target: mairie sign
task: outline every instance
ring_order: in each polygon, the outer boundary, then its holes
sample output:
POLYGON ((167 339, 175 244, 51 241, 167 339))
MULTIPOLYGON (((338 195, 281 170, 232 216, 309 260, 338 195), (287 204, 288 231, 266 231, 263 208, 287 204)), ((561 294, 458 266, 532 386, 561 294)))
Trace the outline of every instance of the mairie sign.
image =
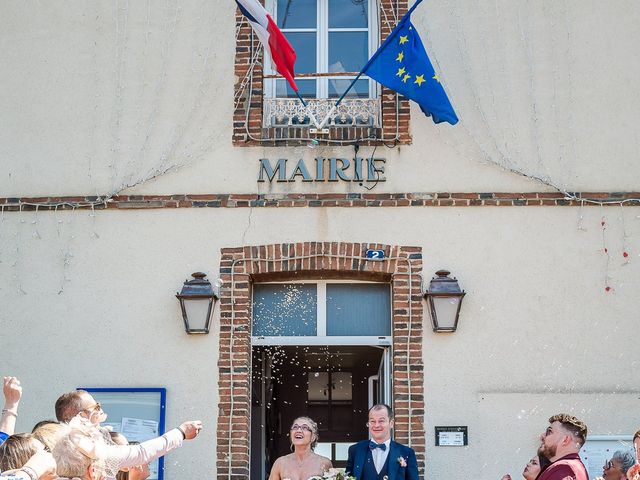
POLYGON ((294 182, 300 180, 304 182, 336 182, 340 181, 351 182, 386 182, 385 171, 386 160, 382 158, 330 158, 316 157, 307 164, 304 159, 300 159, 295 162, 290 162, 286 159, 279 159, 273 162, 265 158, 259 160, 259 169, 258 182, 294 182))

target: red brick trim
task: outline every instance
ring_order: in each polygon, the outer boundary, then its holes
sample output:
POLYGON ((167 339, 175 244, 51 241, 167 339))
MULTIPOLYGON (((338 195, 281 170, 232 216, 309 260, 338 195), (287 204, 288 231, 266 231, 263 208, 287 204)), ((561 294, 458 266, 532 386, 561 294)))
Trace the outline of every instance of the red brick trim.
POLYGON ((272 274, 281 278, 283 273, 295 274, 303 272, 310 275, 331 272, 341 274, 342 278, 357 277, 364 273, 392 283, 393 339, 392 349, 394 409, 396 414, 395 429, 396 439, 402 443, 409 444, 415 449, 420 470, 423 476, 425 450, 423 372, 422 354, 423 314, 421 283, 422 258, 421 247, 335 242, 305 242, 229 248, 221 249, 220 275, 223 283, 220 295, 219 413, 217 435, 217 476, 219 480, 231 478, 238 480, 249 479, 250 464, 251 326, 251 292, 253 278, 272 274), (367 248, 384 250, 387 257, 385 261, 368 261, 362 257, 367 248))
MULTIPOLYGON (((357 143, 361 145, 381 145, 385 143, 411 144, 411 137, 409 131, 410 109, 408 100, 399 98, 396 93, 386 88, 382 89, 380 99, 382 103, 382 128, 351 127, 347 128, 329 128, 329 135, 312 135, 307 127, 295 127, 280 129, 263 128, 262 122, 263 112, 263 70, 262 66, 263 56, 261 51, 256 57, 259 41, 252 33, 251 28, 240 12, 236 9, 236 24, 237 38, 234 70, 236 82, 234 86, 234 106, 232 143, 236 146, 276 146, 305 144, 311 137, 322 143, 327 139, 334 141, 357 143), (381 140, 361 140, 373 137, 381 140)), ((381 0, 379 16, 381 22, 379 29, 381 44, 396 24, 387 25, 387 21, 394 23, 393 12, 398 20, 407 12, 408 0, 381 0)))
POLYGON ((113 209, 201 208, 292 207, 440 207, 453 206, 457 207, 510 206, 597 206, 601 204, 613 206, 640 206, 640 192, 576 192, 570 198, 559 192, 540 192, 518 193, 503 192, 481 193, 328 193, 324 194, 306 193, 262 194, 199 194, 163 195, 122 195, 109 198, 90 196, 56 197, 26 197, 0 198, 0 209, 4 212, 37 210, 67 210, 79 208, 113 209))

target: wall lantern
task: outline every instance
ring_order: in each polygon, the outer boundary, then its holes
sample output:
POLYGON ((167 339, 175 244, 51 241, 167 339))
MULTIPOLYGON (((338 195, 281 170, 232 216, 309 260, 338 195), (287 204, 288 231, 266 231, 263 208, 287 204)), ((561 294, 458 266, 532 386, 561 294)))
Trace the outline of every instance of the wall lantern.
POLYGON ((193 280, 185 280, 181 292, 176 294, 180 303, 186 332, 190 334, 209 334, 210 321, 216 300, 218 299, 210 282, 206 278, 206 274, 201 272, 192 273, 193 280))
POLYGON ((425 295, 428 301, 431 315, 434 332, 455 332, 457 327, 460 309, 465 292, 461 290, 456 278, 449 278, 450 272, 445 270, 439 270, 430 282, 429 288, 425 295))

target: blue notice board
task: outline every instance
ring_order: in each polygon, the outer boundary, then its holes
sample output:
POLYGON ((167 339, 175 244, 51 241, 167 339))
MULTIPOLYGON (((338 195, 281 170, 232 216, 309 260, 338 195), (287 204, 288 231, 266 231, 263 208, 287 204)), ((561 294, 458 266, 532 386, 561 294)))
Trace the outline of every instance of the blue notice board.
MULTIPOLYGON (((80 389, 88 391, 101 405, 108 416, 102 425, 122 434, 130 441, 137 441, 141 442, 162 435, 165 431, 166 388, 101 388, 81 387, 80 389)), ((151 463, 149 480, 163 480, 164 474, 164 458, 160 457, 159 459, 151 463)))

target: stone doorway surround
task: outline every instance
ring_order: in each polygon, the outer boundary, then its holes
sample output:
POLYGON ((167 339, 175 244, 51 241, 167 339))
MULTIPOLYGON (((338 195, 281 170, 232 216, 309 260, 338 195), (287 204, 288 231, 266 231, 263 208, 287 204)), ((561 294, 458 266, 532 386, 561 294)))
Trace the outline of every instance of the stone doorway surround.
POLYGON ((333 278, 390 282, 392 287, 392 373, 393 407, 395 414, 395 439, 401 443, 410 445, 416 452, 420 474, 424 474, 425 443, 422 344, 423 330, 422 277, 422 248, 414 246, 397 246, 368 243, 324 242, 302 242, 228 248, 221 249, 220 277, 223 283, 220 293, 219 370, 219 412, 217 430, 217 479, 248 480, 250 469, 251 356, 252 283, 256 281, 279 281, 333 278), (386 259, 379 261, 366 260, 363 255, 367 249, 384 250, 386 259))

